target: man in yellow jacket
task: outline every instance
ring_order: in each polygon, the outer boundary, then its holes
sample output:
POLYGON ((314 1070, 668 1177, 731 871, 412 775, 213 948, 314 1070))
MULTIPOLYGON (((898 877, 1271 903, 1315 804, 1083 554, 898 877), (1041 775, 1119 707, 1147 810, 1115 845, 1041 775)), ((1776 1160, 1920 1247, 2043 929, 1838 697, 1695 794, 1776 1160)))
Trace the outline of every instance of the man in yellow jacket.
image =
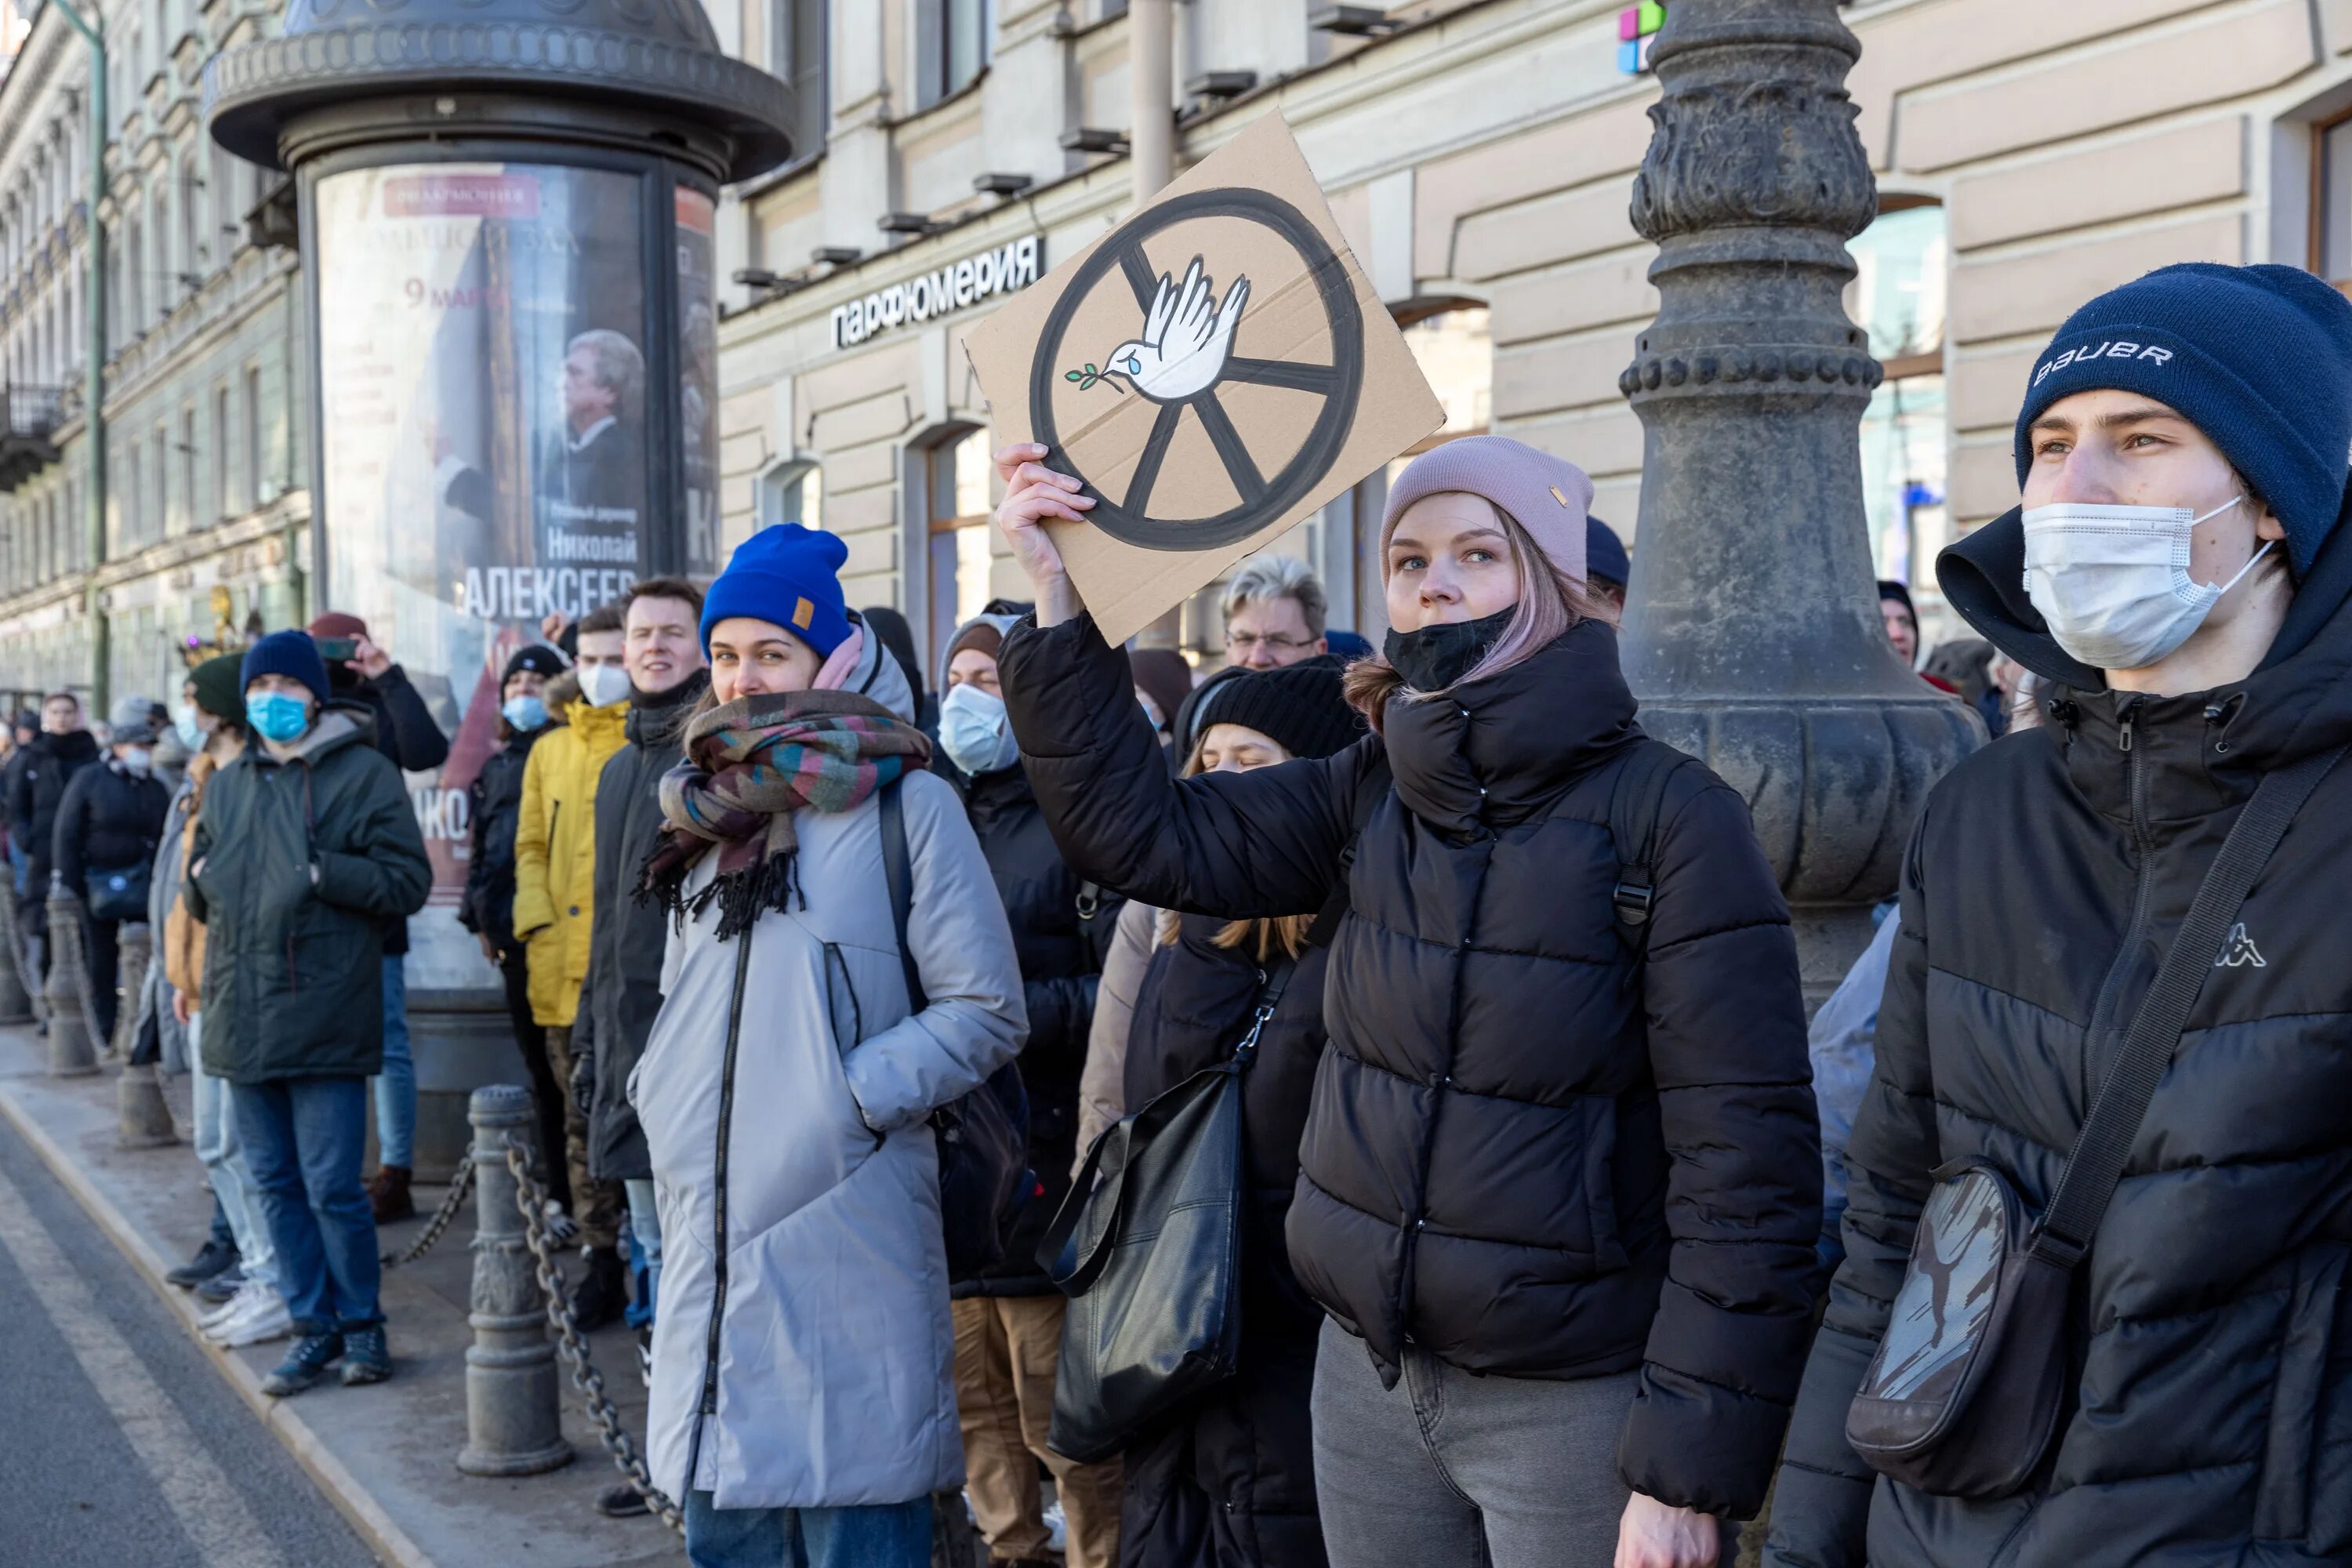
POLYGON ((583 1331, 615 1321, 625 1306, 625 1269, 618 1249, 618 1225, 624 1199, 619 1183, 593 1181, 587 1166, 587 1121, 566 1088, 572 1079, 572 1031, 590 952, 596 789, 604 763, 624 745, 630 682, 622 667, 624 624, 618 605, 593 611, 579 626, 575 669, 547 690, 550 710, 556 712, 559 687, 577 681, 579 693, 562 707, 561 721, 534 744, 526 765, 517 831, 513 930, 527 950, 529 992, 535 1021, 543 1027, 554 1082, 565 1096, 566 1155, 572 1193, 588 1267, 572 1303, 583 1331))

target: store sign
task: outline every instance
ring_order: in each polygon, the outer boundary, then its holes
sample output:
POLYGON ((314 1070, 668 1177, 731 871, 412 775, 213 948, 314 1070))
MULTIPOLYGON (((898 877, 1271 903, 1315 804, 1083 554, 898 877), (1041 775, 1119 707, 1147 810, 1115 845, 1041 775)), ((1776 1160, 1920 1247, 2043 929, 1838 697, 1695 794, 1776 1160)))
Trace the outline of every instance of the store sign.
POLYGON ((1042 269, 1043 235, 1031 235, 844 304, 831 311, 832 339, 836 349, 861 344, 880 331, 908 323, 921 323, 996 295, 1008 294, 1036 283, 1042 269))

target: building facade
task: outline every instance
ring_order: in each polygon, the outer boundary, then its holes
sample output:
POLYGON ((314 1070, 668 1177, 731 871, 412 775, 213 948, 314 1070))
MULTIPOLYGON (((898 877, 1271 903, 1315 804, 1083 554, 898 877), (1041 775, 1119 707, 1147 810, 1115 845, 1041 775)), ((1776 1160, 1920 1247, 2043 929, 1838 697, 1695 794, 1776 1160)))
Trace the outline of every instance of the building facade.
MULTIPOLYGON (((2280 261, 2352 282, 2352 0, 1864 0, 1843 11, 1864 50, 1849 82, 1881 189, 1881 218, 1859 238, 1849 308, 1889 372, 1862 431, 1870 526, 1881 572, 1916 583, 1931 639, 1955 631, 1933 591, 1933 555, 1953 537, 2016 503, 2009 431, 2033 353, 2072 307, 2101 289, 2173 260, 2280 261)), ((933 650, 941 627, 1020 582, 981 527, 992 500, 985 409, 961 343, 1001 294, 954 289, 944 311, 915 281, 1035 239, 1047 269, 1099 236, 1129 208, 1126 20, 1117 0, 751 0, 720 20, 748 56, 802 83, 809 147, 796 164, 736 193, 724 270, 746 279, 720 331, 725 537, 782 520, 819 521, 850 541, 853 602, 902 606, 933 650)), ((1492 429, 1559 452, 1595 476, 1597 510, 1637 543, 1643 434, 1617 384, 1656 304, 1628 213, 1629 184, 1649 142, 1655 89, 1620 0, 1455 0, 1396 6, 1381 20, 1303 0, 1187 0, 1176 7, 1180 170, 1268 111, 1286 116, 1368 274, 1400 321, 1447 411, 1443 437, 1492 429)), ((1309 558, 1330 585, 1335 623, 1381 632, 1377 530, 1383 475, 1272 547, 1309 558)), ((1206 596, 1147 636, 1212 660, 1219 652, 1206 596)))
POLYGON ((86 13, 106 37, 104 193, 96 208, 102 237, 103 401, 96 472, 86 399, 91 288, 89 144, 92 50, 55 5, 41 6, 0 89, 0 254, 6 260, 0 331, 6 376, 6 426, 0 445, 0 684, 17 694, 63 687, 90 697, 135 691, 174 701, 188 658, 242 641, 248 629, 286 625, 304 614, 309 510, 300 457, 307 381, 299 268, 289 204, 272 176, 218 150, 202 131, 201 70, 213 53, 275 26, 273 0, 126 0, 86 13))

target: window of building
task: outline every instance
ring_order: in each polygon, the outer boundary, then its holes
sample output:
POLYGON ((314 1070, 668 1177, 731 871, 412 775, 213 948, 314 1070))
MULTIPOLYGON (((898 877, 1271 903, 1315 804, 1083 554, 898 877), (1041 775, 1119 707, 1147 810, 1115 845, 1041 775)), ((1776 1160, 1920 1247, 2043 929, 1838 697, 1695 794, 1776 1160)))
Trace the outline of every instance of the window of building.
POLYGON ((771 15, 772 72, 793 89, 795 96, 795 158, 812 157, 824 147, 829 125, 829 0, 776 0, 771 15))
POLYGON ((180 499, 184 515, 184 526, 191 528, 198 525, 197 454, 199 449, 196 441, 197 417, 194 405, 184 405, 181 419, 181 435, 177 448, 181 469, 180 499))
POLYGON ((142 536, 150 541, 163 538, 169 531, 169 517, 173 503, 171 479, 171 449, 170 426, 159 420, 153 430, 152 451, 154 468, 153 506, 150 519, 142 520, 142 536))
POLYGON ((110 540, 116 546, 136 538, 137 520, 142 510, 142 479, 144 472, 141 443, 135 437, 127 445, 116 479, 117 498, 109 531, 110 540))
POLYGON ((1929 204, 1885 211, 1849 246, 1858 270, 1845 300, 1851 318, 1868 333, 1870 351, 1885 368, 1885 379, 1873 395, 1860 429, 1865 510, 1878 576, 1918 584, 1923 595, 1932 599, 1930 563, 1949 538, 1947 503, 1948 410, 1943 359, 1949 256, 1945 211, 1929 204))
POLYGON ((956 433, 929 449, 927 458, 929 500, 929 648, 943 648, 958 626, 976 616, 992 597, 990 527, 992 468, 988 429, 982 426, 956 433))
POLYGON ((236 249, 236 239, 241 232, 241 214, 235 210, 235 183, 232 155, 215 143, 210 152, 210 171, 205 181, 212 211, 212 232, 207 237, 207 258, 216 258, 224 263, 236 249))
POLYGON ((762 528, 781 523, 798 523, 814 530, 823 528, 823 491, 821 468, 814 463, 788 462, 772 468, 761 477, 759 525, 762 528))
POLYGON ((968 87, 990 63, 995 18, 995 0, 922 0, 918 26, 919 101, 925 105, 937 102, 968 87))
POLYGON ((201 205, 198 198, 203 187, 196 172, 194 157, 192 152, 180 163, 181 268, 191 274, 201 274, 205 270, 209 254, 201 233, 201 205))
POLYGON ((262 434, 260 374, 257 367, 249 366, 245 370, 243 406, 244 452, 243 492, 250 508, 263 504, 263 438, 262 434))
POLYGON ((229 389, 224 384, 215 390, 212 449, 215 483, 215 512, 216 519, 225 520, 236 514, 232 481, 230 458, 231 398, 229 389))

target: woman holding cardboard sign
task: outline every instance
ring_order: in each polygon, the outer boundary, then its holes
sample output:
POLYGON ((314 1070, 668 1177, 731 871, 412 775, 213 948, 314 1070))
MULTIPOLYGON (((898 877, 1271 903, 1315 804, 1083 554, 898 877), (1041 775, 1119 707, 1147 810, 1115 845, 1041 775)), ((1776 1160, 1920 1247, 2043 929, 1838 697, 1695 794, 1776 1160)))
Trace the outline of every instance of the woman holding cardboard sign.
POLYGON ((1097 635, 1043 524, 1084 521, 1091 500, 1032 443, 999 450, 1008 494, 996 517, 1037 589, 1037 618, 1007 636, 1000 657, 1005 696, 1033 784, 1076 869, 1160 908, 1242 920, 1331 910, 1328 1026, 1286 1234, 1296 1277, 1328 1311, 1315 1373, 1316 1469, 1326 1541, 1335 1568, 1489 1561, 1497 1568, 1609 1563, 1620 1568, 1706 1568, 1728 1559, 1727 1524, 1759 1510, 1807 1349, 1820 1173, 1797 966, 1788 916, 1738 795, 1696 762, 1641 736, 1608 625, 1581 614, 1588 479, 1578 468, 1512 440, 1488 437, 1454 441, 1414 460, 1391 490, 1381 544, 1391 631, 1385 654, 1350 667, 1348 692, 1376 733, 1334 758, 1172 781, 1131 700, 1124 658, 1097 635))

